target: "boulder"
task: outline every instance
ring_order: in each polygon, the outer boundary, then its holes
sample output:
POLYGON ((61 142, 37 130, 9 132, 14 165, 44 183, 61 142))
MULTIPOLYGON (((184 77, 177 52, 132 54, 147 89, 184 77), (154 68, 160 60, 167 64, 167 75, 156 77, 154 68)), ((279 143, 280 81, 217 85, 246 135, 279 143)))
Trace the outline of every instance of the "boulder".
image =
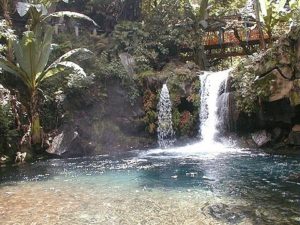
POLYGON ((291 182, 295 182, 300 183, 300 173, 295 173, 291 174, 288 176, 286 180, 291 182))
POLYGON ((63 132, 59 134, 53 138, 52 143, 51 142, 49 149, 48 147, 47 152, 51 154, 55 154, 60 155, 60 152, 64 150, 63 149, 62 143, 64 138, 64 134, 63 132))
POLYGON ((300 124, 297 124, 293 126, 292 131, 295 132, 300 132, 300 124))
POLYGON ((269 100, 270 102, 285 98, 285 97, 289 97, 290 91, 291 91, 293 86, 293 82, 281 76, 281 75, 278 70, 273 70, 273 71, 270 75, 266 75, 269 76, 274 75, 275 77, 275 79, 273 80, 270 88, 271 94, 269 98, 269 100))
POLYGON ((226 224, 243 224, 243 220, 247 217, 245 212, 244 211, 244 207, 238 206, 227 205, 222 203, 216 203, 218 204, 210 205, 208 207, 203 209, 205 215, 206 214, 207 214, 220 221, 221 221, 226 224))
POLYGON ((84 131, 78 127, 76 127, 73 131, 73 129, 69 127, 65 127, 61 133, 54 137, 52 142, 47 150, 48 153, 61 156, 64 157, 80 157, 94 154, 94 151, 95 147, 91 140, 90 141, 90 137, 88 134, 84 133, 84 131))
POLYGON ((288 143, 291 145, 300 146, 300 132, 298 131, 291 131, 288 138, 288 143))
POLYGON ((282 137, 283 131, 281 128, 277 127, 273 129, 272 129, 271 133, 272 141, 275 142, 279 141, 282 137))
POLYGON ((271 140, 271 136, 266 130, 262 130, 251 134, 252 140, 255 142, 258 147, 261 147, 266 144, 270 142, 271 140))
POLYGON ((279 127, 283 128, 284 127, 288 128, 292 125, 293 121, 292 119, 295 117, 295 111, 294 107, 292 107, 290 102, 288 98, 284 98, 279 100, 270 102, 264 102, 262 106, 262 113, 260 114, 260 118, 261 124, 265 127, 272 128, 279 127))
POLYGON ((290 54, 287 52, 282 52, 284 53, 280 53, 279 58, 279 63, 284 65, 288 65, 291 64, 290 54))

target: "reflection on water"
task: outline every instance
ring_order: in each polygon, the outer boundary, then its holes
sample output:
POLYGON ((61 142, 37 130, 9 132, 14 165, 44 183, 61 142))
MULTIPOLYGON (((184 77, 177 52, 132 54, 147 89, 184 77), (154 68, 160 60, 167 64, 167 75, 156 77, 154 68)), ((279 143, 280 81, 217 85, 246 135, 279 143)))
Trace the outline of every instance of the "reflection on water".
POLYGON ((133 152, 119 157, 100 156, 93 158, 58 160, 52 160, 10 168, 1 168, 0 185, 0 224, 300 224, 300 184, 286 179, 291 174, 300 172, 300 159, 236 151, 220 152, 212 157, 207 157, 207 154, 194 151, 192 154, 180 154, 179 150, 174 149, 169 151, 162 151, 158 150, 140 153, 133 152))

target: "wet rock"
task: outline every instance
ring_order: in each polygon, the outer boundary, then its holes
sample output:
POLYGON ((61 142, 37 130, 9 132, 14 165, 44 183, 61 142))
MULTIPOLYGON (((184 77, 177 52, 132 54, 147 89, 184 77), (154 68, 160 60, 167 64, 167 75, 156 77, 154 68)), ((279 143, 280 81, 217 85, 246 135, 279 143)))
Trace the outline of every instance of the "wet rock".
POLYGON ((259 148, 260 147, 261 147, 266 144, 270 142, 271 140, 271 136, 270 134, 265 131, 267 130, 262 130, 251 134, 251 136, 253 140, 259 148))
POLYGON ((245 217, 245 216, 237 212, 234 212, 229 206, 222 203, 214 205, 208 207, 209 212, 208 213, 213 217, 217 219, 225 222, 231 224, 239 224, 245 217))
POLYGON ((90 135, 88 134, 78 126, 74 127, 76 128, 66 127, 65 127, 61 133, 54 137, 52 142, 47 150, 48 153, 65 157, 80 157, 94 154, 95 146, 92 141, 90 135))
POLYGON ((59 134, 53 138, 52 143, 51 143, 49 148, 47 150, 48 153, 52 154, 56 154, 60 155, 59 151, 64 149, 63 148, 62 144, 64 137, 64 133, 62 132, 63 133, 59 134))
POLYGON ((293 126, 292 131, 295 132, 300 132, 300 124, 297 124, 293 126))
POLYGON ((273 129, 272 129, 271 133, 272 141, 275 142, 279 141, 282 137, 283 132, 281 128, 277 127, 273 129))
POLYGON ((286 127, 290 127, 292 123, 292 118, 294 118, 295 114, 295 112, 294 107, 291 106, 289 98, 284 98, 279 100, 271 102, 264 102, 262 106, 262 111, 260 115, 260 119, 261 123, 264 127, 268 127, 272 128, 279 127, 283 128, 286 127))
POLYGON ((0 155, 0 165, 2 164, 6 164, 4 163, 8 162, 9 158, 8 156, 4 155, 0 155))
POLYGON ((286 178, 288 179, 285 180, 293 182, 300 183, 300 173, 296 173, 294 174, 288 175, 290 176, 286 178))
POLYGON ((300 132, 298 131, 294 131, 290 132, 290 133, 288 137, 288 143, 291 145, 300 146, 300 132))

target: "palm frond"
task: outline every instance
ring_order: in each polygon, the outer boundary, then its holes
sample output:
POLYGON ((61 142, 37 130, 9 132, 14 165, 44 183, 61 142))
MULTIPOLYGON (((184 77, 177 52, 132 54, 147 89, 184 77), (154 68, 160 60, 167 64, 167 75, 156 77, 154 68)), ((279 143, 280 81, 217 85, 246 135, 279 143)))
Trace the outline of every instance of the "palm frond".
POLYGON ((41 74, 38 78, 36 82, 40 83, 46 79, 58 74, 59 73, 64 71, 67 70, 71 71, 71 72, 80 75, 78 76, 82 76, 86 77, 86 73, 84 71, 82 67, 75 63, 70 61, 62 61, 64 62, 59 62, 54 65, 56 66, 51 65, 46 69, 45 73, 41 74))
POLYGON ((64 61, 70 58, 71 57, 76 57, 76 59, 81 60, 79 61, 84 60, 90 58, 93 54, 94 53, 85 48, 78 48, 69 51, 57 59, 55 62, 56 63, 64 61))
POLYGON ((1 68, 7 72, 18 77, 30 88, 32 88, 32 83, 28 78, 27 74, 20 68, 11 62, 6 59, 5 57, 1 56, 0 57, 0 68, 1 68))
POLYGON ((45 21, 50 18, 55 17, 59 18, 62 17, 66 16, 69 17, 77 19, 82 19, 92 22, 94 26, 98 26, 98 25, 94 20, 87 16, 80 13, 68 11, 61 11, 53 13, 52 13, 47 16, 42 20, 45 21))

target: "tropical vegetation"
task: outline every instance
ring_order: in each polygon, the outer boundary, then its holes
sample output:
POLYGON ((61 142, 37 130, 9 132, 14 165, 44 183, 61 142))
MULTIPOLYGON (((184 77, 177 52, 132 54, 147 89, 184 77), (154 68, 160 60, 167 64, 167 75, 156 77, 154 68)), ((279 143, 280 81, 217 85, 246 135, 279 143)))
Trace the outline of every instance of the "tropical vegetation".
MULTIPOLYGON (((272 46, 282 33, 286 33, 291 26, 299 25, 299 16, 300 0, 282 0, 275 1, 267 0, 228 0, 224 1, 208 0, 145 0, 139 9, 140 1, 100 0, 88 0, 81 6, 82 1, 74 0, 30 0, 13 2, 5 0, 1 0, 1 11, 3 12, 0 23, 0 51, 1 83, 13 92, 19 92, 19 99, 27 110, 23 115, 22 123, 28 119, 27 130, 18 130, 20 138, 29 132, 31 137, 29 143, 40 145, 43 141, 43 127, 47 126, 51 117, 51 110, 57 110, 50 106, 54 104, 55 94, 66 92, 66 77, 70 77, 67 85, 69 89, 92 85, 94 81, 100 83, 103 90, 101 97, 105 97, 106 80, 111 78, 118 79, 129 93, 128 98, 133 106, 140 96, 151 99, 151 104, 145 100, 144 109, 146 113, 144 120, 148 132, 155 134, 156 120, 155 106, 158 93, 145 87, 144 81, 151 76, 169 76, 173 87, 179 90, 178 79, 186 76, 180 76, 175 72, 164 72, 174 61, 195 63, 197 68, 204 70, 214 70, 225 69, 235 64, 241 71, 248 60, 240 57, 222 58, 207 58, 209 51, 204 44, 207 33, 216 30, 219 35, 226 29, 242 29, 242 32, 247 33, 254 29, 260 29, 261 49, 262 53, 272 46), (251 22, 251 26, 244 26, 239 20, 230 19, 228 27, 215 28, 211 21, 223 21, 223 18, 230 18, 234 14, 239 14, 251 22), (119 57, 123 52, 134 58, 133 72, 129 75, 119 57), (81 34, 74 35, 70 33, 75 25, 81 34), (88 82, 81 86, 77 81, 88 77, 88 82), (41 108, 42 102, 47 102, 50 111, 41 108), (264 33, 269 37, 269 41, 265 44, 264 33), (22 22, 17 23, 15 18, 22 22)), ((242 97, 238 102, 240 109, 246 112, 252 112, 256 110, 257 92, 261 94, 261 99, 268 98, 269 92, 257 84, 256 75, 249 70, 244 74, 237 73, 235 86, 242 97), (243 84, 250 84, 248 88, 243 84)), ((185 124, 192 126, 197 123, 197 116, 195 112, 191 114, 186 111, 174 110, 178 133, 189 134, 193 133, 185 124), (183 126, 181 119, 187 121, 183 126)), ((12 126, 11 120, 2 119, 0 125, 10 130, 12 126)), ((197 100, 196 96, 190 95, 188 99, 195 105, 197 100)), ((0 112, 0 117, 7 117, 8 113, 5 108, 0 112)), ((247 47, 241 45, 245 54, 252 54, 247 47)), ((199 88, 197 83, 193 83, 193 89, 199 88)), ((180 96, 173 96, 175 100, 180 100, 180 96)), ((47 132, 54 128, 50 126, 47 132)))

